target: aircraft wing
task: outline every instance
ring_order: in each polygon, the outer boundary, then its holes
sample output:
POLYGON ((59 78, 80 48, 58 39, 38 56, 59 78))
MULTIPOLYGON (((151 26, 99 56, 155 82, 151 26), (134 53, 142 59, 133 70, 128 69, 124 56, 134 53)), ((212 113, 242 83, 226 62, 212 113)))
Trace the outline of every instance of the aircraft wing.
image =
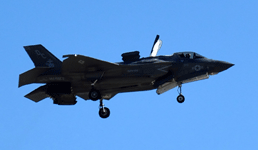
POLYGON ((86 72, 103 71, 105 71, 119 66, 118 64, 112 63, 105 61, 104 61, 89 57, 80 55, 65 55, 62 57, 69 57, 63 61, 62 67, 62 71, 65 72, 75 72, 73 73, 86 72))

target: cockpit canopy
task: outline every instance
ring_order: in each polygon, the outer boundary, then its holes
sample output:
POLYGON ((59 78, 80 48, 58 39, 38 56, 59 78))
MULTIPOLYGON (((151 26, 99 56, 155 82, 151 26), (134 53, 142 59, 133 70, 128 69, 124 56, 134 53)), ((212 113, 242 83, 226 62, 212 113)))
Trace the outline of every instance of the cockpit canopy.
POLYGON ((197 53, 193 52, 179 52, 177 53, 173 54, 176 55, 177 55, 182 58, 196 59, 201 58, 206 58, 201 55, 197 53))

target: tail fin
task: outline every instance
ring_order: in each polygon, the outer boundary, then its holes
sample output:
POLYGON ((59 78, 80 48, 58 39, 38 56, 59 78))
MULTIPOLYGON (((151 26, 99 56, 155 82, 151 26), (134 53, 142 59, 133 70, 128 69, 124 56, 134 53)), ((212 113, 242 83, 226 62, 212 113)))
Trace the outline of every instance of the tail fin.
POLYGON ((25 49, 28 54, 33 62, 36 68, 37 67, 42 67, 57 68, 61 68, 62 62, 51 53, 43 46, 40 44, 38 45, 24 46, 25 49))

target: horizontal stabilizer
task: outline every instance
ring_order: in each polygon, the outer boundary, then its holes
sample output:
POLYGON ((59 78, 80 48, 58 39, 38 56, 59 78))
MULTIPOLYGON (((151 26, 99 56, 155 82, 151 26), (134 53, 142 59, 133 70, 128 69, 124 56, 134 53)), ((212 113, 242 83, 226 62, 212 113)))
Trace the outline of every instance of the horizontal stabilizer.
POLYGON ((43 67, 36 67, 38 68, 34 68, 30 70, 19 75, 19 86, 17 87, 20 87, 24 85, 34 83, 39 75, 45 72, 51 68, 43 67))
POLYGON ((49 97, 46 93, 47 86, 45 85, 43 86, 41 86, 33 91, 26 95, 24 96, 27 98, 35 102, 38 102, 48 97, 49 97))

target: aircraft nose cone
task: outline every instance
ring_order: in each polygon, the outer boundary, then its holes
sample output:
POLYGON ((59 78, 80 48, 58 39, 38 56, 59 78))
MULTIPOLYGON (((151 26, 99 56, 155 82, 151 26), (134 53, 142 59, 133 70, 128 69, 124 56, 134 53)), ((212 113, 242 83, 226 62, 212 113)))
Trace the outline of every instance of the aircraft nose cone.
POLYGON ((229 68, 233 66, 234 66, 234 64, 226 62, 220 61, 218 61, 218 63, 217 61, 213 72, 218 73, 228 69, 229 68))

